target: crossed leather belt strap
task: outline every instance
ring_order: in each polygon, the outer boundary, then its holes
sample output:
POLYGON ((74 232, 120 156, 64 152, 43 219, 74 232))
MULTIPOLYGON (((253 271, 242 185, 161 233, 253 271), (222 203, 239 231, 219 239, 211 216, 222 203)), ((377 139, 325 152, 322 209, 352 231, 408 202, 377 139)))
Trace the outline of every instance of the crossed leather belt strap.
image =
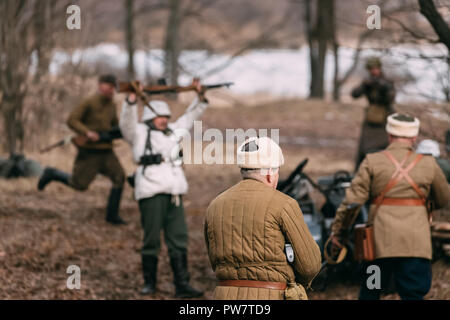
POLYGON ((386 156, 396 167, 396 169, 390 180, 379 196, 372 201, 376 206, 374 213, 375 214, 378 210, 381 205, 406 206, 426 206, 426 196, 418 186, 412 179, 408 174, 411 169, 421 160, 423 156, 422 154, 418 154, 408 167, 404 168, 403 167, 405 163, 410 156, 412 152, 411 150, 400 163, 394 158, 390 152, 386 150, 383 152, 386 156), (386 198, 386 194, 396 185, 400 182, 404 177, 419 196, 419 198, 386 198))
POLYGON ((273 282, 265 281, 243 280, 220 280, 218 283, 219 286, 245 287, 254 288, 261 288, 277 290, 285 290, 287 286, 287 284, 283 282, 273 282))

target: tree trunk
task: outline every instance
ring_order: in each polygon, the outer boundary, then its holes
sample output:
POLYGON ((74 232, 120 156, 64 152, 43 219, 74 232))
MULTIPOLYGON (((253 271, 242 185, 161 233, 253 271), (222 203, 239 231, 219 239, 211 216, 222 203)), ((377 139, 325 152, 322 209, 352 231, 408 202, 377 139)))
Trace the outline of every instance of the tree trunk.
POLYGON ((433 0, 418 0, 420 8, 420 11, 425 17, 429 22, 438 36, 440 42, 444 44, 450 51, 450 28, 445 21, 435 6, 433 0))
POLYGON ((135 53, 134 26, 134 0, 125 0, 126 24, 125 22, 126 28, 126 43, 128 55, 128 66, 127 70, 128 74, 128 80, 134 80, 135 78, 134 54, 135 53))
POLYGON ((169 6, 170 10, 166 33, 165 46, 165 59, 164 63, 165 67, 164 75, 168 83, 172 85, 178 85, 178 77, 179 73, 178 68, 178 61, 180 53, 179 35, 179 31, 181 22, 181 4, 180 0, 170 0, 169 6))
POLYGON ((23 153, 24 147, 24 133, 22 119, 22 108, 24 96, 20 94, 12 97, 4 97, 2 103, 2 111, 3 121, 5 126, 5 130, 7 146, 10 155, 18 153, 23 153))
POLYGON ((325 64, 327 49, 327 43, 331 41, 333 32, 332 23, 334 12, 333 0, 318 0, 318 3, 316 13, 316 21, 312 22, 313 9, 311 5, 311 0, 305 0, 306 10, 307 35, 310 51, 310 69, 311 73, 310 94, 310 98, 324 98, 324 84, 325 64))

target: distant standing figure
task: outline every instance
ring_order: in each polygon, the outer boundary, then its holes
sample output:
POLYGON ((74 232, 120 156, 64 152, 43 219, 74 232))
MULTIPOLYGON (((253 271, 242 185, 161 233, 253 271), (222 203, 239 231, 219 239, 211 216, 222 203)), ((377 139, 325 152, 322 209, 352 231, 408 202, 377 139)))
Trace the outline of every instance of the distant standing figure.
POLYGON ((386 133, 385 128, 387 117, 394 112, 392 105, 395 99, 395 89, 393 83, 385 78, 382 71, 382 65, 380 59, 376 57, 370 57, 366 63, 366 67, 369 73, 369 78, 364 80, 359 86, 353 89, 351 93, 353 98, 357 98, 364 96, 368 99, 369 105, 365 113, 364 121, 362 127, 355 167, 356 171, 366 154, 376 152, 384 149, 389 145, 388 136, 386 133))

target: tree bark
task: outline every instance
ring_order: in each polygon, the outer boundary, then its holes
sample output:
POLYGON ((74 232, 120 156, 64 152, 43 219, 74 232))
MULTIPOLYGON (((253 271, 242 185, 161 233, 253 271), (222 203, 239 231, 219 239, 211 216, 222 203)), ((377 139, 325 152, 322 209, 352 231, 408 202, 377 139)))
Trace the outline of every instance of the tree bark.
POLYGON ((180 27, 181 23, 181 0, 169 0, 169 17, 166 31, 165 46, 165 58, 164 63, 165 69, 164 74, 168 83, 172 85, 178 85, 178 75, 179 77, 178 62, 180 53, 179 32, 180 27))
POLYGON ((128 55, 128 65, 127 69, 128 75, 128 80, 134 80, 135 78, 134 53, 135 53, 134 22, 135 13, 134 12, 134 0, 125 0, 126 23, 125 24, 126 30, 125 35, 126 33, 126 44, 128 55))
POLYGON ((313 10, 311 0, 305 0, 305 18, 307 26, 307 36, 310 52, 310 70, 311 74, 310 93, 310 98, 324 98, 324 85, 325 63, 328 43, 332 41, 334 32, 333 28, 334 6, 334 0, 318 0, 318 4, 316 10, 316 21, 312 22, 313 10))
POLYGON ((445 45, 450 51, 450 28, 440 14, 434 4, 433 0, 418 0, 420 8, 420 11, 430 23, 439 38, 439 41, 445 45))

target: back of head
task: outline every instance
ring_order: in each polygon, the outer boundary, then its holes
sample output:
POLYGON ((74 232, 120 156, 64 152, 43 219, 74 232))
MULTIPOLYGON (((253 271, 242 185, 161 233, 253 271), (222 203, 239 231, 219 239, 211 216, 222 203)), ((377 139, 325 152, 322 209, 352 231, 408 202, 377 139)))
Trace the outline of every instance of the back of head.
POLYGON ((284 159, 282 151, 278 144, 270 138, 266 137, 253 137, 246 140, 237 150, 237 164, 242 169, 277 169, 284 164, 284 159))

